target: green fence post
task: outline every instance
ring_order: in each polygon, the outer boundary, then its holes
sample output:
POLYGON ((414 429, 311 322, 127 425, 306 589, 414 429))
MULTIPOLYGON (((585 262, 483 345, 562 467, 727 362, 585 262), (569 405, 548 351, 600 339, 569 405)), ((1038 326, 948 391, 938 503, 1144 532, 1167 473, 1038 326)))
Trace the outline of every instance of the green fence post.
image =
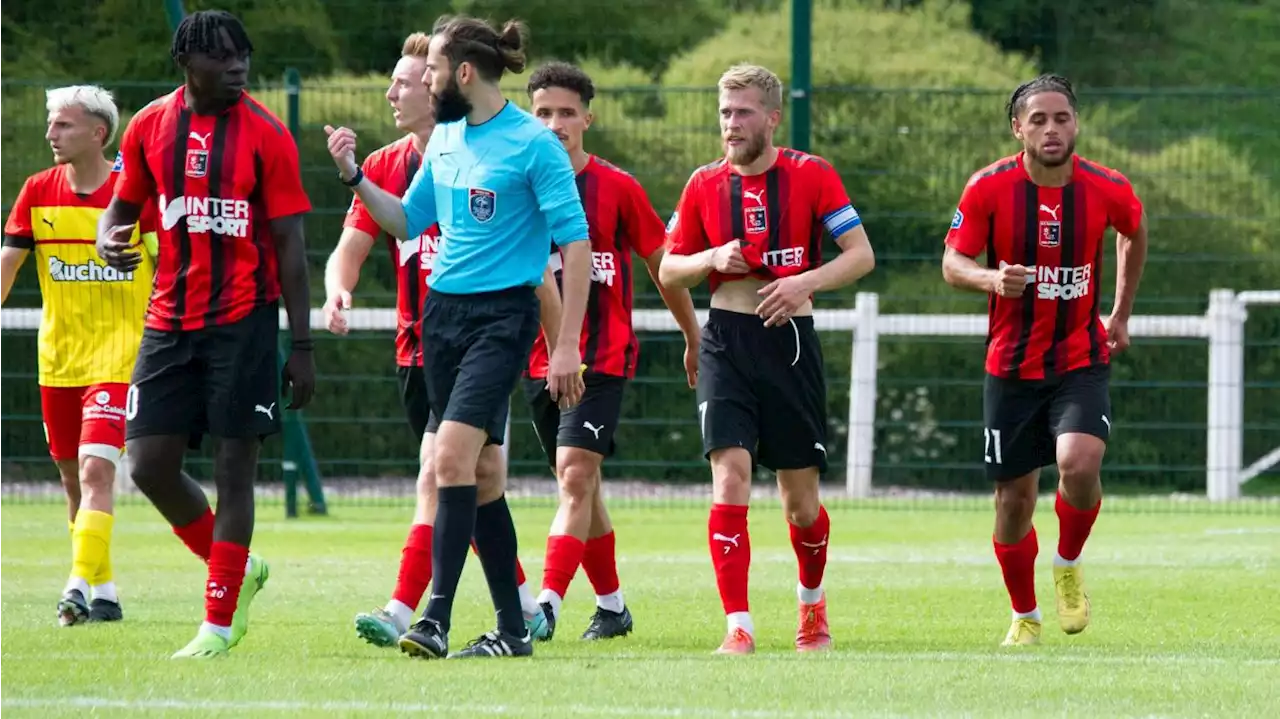
POLYGON ((810 108, 812 89, 811 71, 812 51, 812 0, 792 0, 792 65, 790 97, 791 101, 791 147, 802 152, 809 152, 811 123, 810 108))
MULTIPOLYGON (((304 480, 309 498, 307 513, 321 515, 328 514, 318 467, 305 424, 300 412, 284 410, 281 402, 284 447, 282 465, 282 478, 285 488, 286 517, 297 517, 297 485, 299 474, 304 480)), ((300 134, 300 105, 301 75, 295 68, 287 68, 284 78, 287 99, 286 108, 286 123, 296 142, 300 134)), ((279 354, 282 369, 288 356, 288 339, 282 336, 279 354)))
POLYGON ((183 18, 185 17, 185 11, 183 5, 182 0, 165 0, 165 11, 172 31, 176 31, 183 18))

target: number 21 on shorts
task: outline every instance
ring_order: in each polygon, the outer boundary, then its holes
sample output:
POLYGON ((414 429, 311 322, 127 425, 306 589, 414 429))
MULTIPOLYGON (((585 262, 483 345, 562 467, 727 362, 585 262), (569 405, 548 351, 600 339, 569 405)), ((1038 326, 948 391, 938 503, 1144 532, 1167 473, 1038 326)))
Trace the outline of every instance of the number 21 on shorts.
POLYGON ((1002 453, 1001 430, 997 429, 984 428, 984 459, 987 464, 1002 464, 1002 453))

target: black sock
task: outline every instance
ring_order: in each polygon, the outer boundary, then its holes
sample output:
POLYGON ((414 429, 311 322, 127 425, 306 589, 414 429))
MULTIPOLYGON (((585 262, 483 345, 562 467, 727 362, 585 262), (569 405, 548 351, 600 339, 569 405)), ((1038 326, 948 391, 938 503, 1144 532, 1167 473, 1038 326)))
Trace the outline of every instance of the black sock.
POLYGON ((513 519, 504 495, 497 500, 477 508, 474 534, 477 551, 483 568, 497 615, 498 630, 516 637, 523 637, 527 632, 519 596, 516 571, 517 551, 517 539, 513 519))
POLYGON ((473 486, 438 487, 438 508, 433 531, 432 559, 433 563, 433 580, 431 597, 423 616, 435 620, 445 632, 449 631, 453 601, 466 559, 477 516, 477 487, 473 486))

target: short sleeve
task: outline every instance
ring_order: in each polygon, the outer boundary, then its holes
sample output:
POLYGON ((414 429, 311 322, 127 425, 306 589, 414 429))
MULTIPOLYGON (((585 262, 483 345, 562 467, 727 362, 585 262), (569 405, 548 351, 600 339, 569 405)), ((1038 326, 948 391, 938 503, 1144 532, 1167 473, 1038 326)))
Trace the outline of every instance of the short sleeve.
POLYGON ((32 249, 34 245, 34 232, 31 222, 31 211, 32 195, 34 191, 30 178, 23 185, 8 215, 4 228, 4 246, 17 247, 23 249, 32 249))
POLYGON ((1115 173, 1116 182, 1112 184, 1111 200, 1109 212, 1109 222, 1121 235, 1130 236, 1137 232, 1143 219, 1144 207, 1128 180, 1122 175, 1115 173))
POLYGON ((665 238, 665 226, 653 208, 642 185, 633 178, 628 177, 623 187, 626 196, 621 204, 624 214, 623 221, 635 252, 642 257, 647 258, 663 247, 665 238))
POLYGON ((429 152, 424 158, 401 201, 406 223, 406 239, 418 237, 438 221, 434 178, 429 152))
POLYGON ((837 239, 846 233, 862 224, 862 219, 853 205, 838 173, 832 165, 820 160, 816 174, 818 205, 818 214, 824 226, 833 238, 837 239))
POLYGON ((709 243, 701 218, 698 195, 701 185, 698 174, 695 173, 687 183, 678 202, 677 207, 666 227, 666 248, 668 252, 678 255, 692 255, 708 249, 709 243))
POLYGON ((149 255, 154 258, 158 256, 158 229, 159 223, 157 203, 146 202, 142 206, 142 210, 137 225, 137 231, 149 255))
POLYGON ((269 220, 305 213, 311 211, 311 204, 302 184, 297 146, 291 134, 286 130, 277 131, 273 126, 269 132, 264 131, 263 142, 260 152, 263 158, 263 176, 261 180, 266 213, 269 220))
POLYGON ((574 242, 589 240, 589 228, 578 190, 572 164, 562 144, 549 130, 537 132, 530 144, 529 161, 527 175, 540 210, 544 216, 552 241, 561 247, 574 242))
POLYGON ((983 195, 983 188, 976 175, 965 187, 945 240, 946 245, 969 257, 976 257, 985 250, 987 243, 986 231, 988 226, 989 211, 983 195))
MULTIPOLYGON (((348 209, 343 223, 344 227, 358 230, 375 238, 382 232, 380 227, 358 195, 353 195, 352 201, 348 209)), ((362 165, 362 169, 366 176, 372 181, 377 172, 377 163, 375 155, 370 155, 362 165)))
POLYGON ((146 131, 146 125, 154 114, 143 112, 134 116, 125 130, 122 137, 116 163, 121 174, 115 188, 115 196, 128 203, 135 205, 146 205, 154 197, 156 188, 155 180, 146 163, 143 137, 146 131))

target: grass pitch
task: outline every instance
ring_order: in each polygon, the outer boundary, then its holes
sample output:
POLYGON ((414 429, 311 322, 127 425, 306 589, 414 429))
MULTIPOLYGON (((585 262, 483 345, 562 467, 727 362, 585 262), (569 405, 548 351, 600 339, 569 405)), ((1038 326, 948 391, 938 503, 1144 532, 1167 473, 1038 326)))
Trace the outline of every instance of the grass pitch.
MULTIPOLYGON (((989 509, 883 510, 832 506, 831 556, 826 580, 836 652, 800 657, 794 651, 796 566, 778 505, 763 502, 752 508, 752 603, 759 653, 750 657, 712 657, 725 629, 706 546, 706 507, 690 502, 645 503, 634 499, 614 509, 623 588, 637 625, 633 636, 603 644, 578 641, 593 606, 590 587, 580 572, 571 587, 556 638, 528 660, 423 662, 364 644, 354 636, 353 614, 385 603, 392 588, 411 508, 332 506, 330 517, 284 520, 279 505, 261 505, 254 547, 271 562, 271 580, 254 604, 250 633, 227 660, 199 663, 167 658, 190 638, 202 616, 203 566, 189 555, 152 508, 131 503, 120 510, 112 553, 126 618, 118 625, 57 628, 54 607, 69 568, 70 544, 61 505, 6 503, 1 507, 3 708, 6 717, 394 716, 642 717, 1083 716, 1258 716, 1280 707, 1280 524, 1276 514, 1134 513, 1104 509, 1084 555, 1094 621, 1084 634, 1068 638, 1056 627, 1050 564, 1057 533, 1051 502, 1042 502, 1037 524, 1042 544, 1037 587, 1046 622, 1042 647, 1011 651, 997 646, 1009 622, 1008 603, 991 550, 989 509)), ((456 607, 452 644, 458 647, 493 624, 492 608, 476 560, 470 557, 456 607)), ((551 510, 544 502, 515 501, 522 558, 536 587, 551 510)))

